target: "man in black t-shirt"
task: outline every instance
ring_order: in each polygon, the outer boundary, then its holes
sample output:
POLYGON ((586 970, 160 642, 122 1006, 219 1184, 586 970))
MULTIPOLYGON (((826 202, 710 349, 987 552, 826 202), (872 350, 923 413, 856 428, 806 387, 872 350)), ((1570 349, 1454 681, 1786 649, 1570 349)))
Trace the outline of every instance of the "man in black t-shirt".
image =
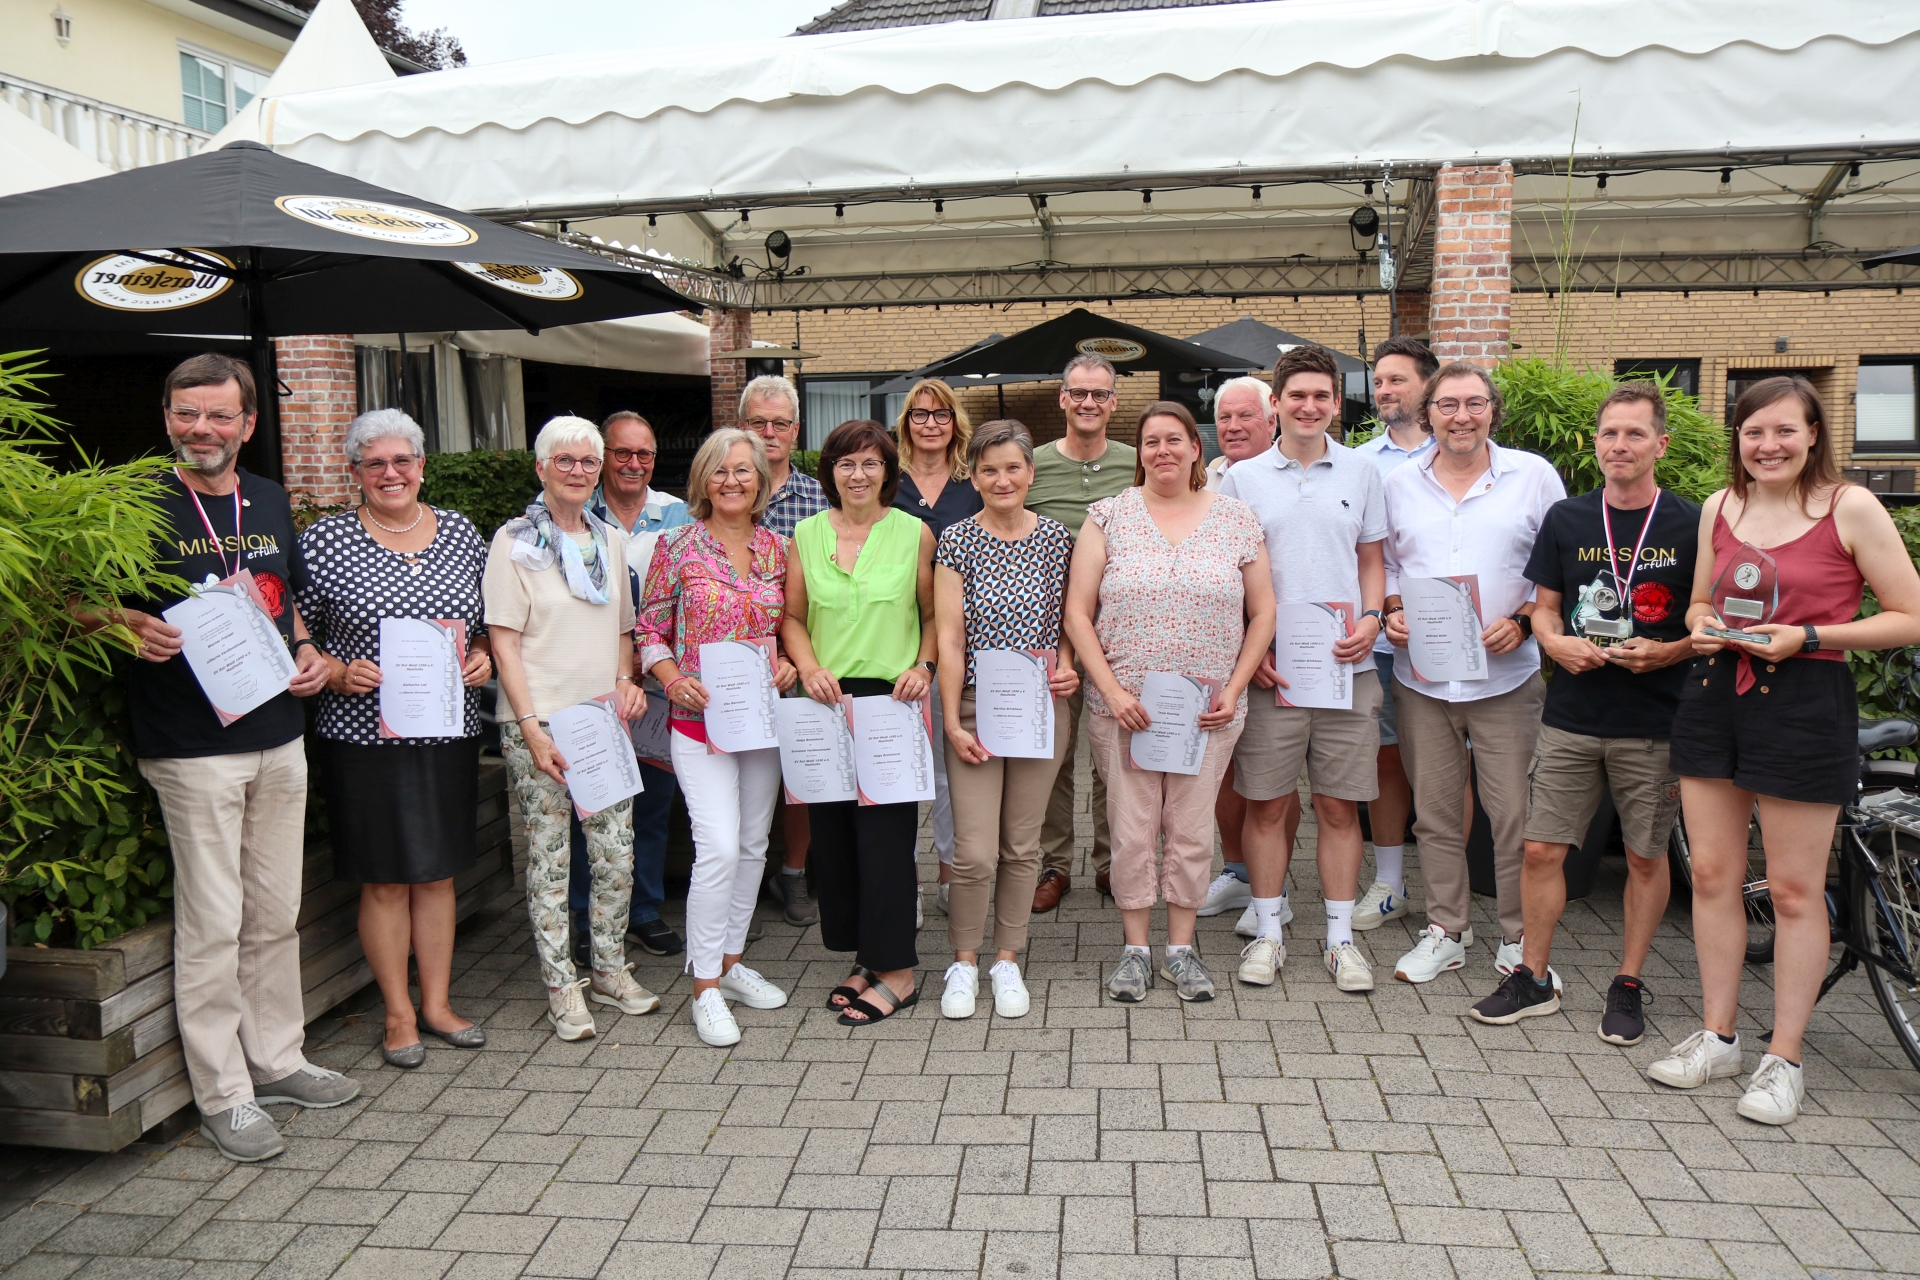
POLYGON ((237 453, 255 427, 255 385, 246 364, 211 353, 185 361, 166 380, 162 406, 168 437, 178 461, 162 502, 170 526, 160 534, 162 568, 200 587, 249 569, 269 615, 293 653, 297 670, 289 690, 224 726, 182 654, 181 631, 160 616, 181 597, 130 601, 120 616, 142 642, 128 677, 133 752, 160 800, 174 861, 176 1014, 203 1133, 229 1158, 246 1163, 278 1155, 285 1146, 261 1103, 331 1108, 359 1094, 357 1082, 306 1062, 297 916, 301 898, 307 782, 300 698, 319 692, 329 670, 294 606, 304 572, 285 489, 237 468, 237 453))
POLYGON ((1656 487, 1655 466, 1668 447, 1665 399, 1652 383, 1618 385, 1600 407, 1594 447, 1606 482, 1602 489, 1558 502, 1547 512, 1525 573, 1538 589, 1533 629, 1542 649, 1559 666, 1548 686, 1531 777, 1522 886, 1525 929, 1521 963, 1470 1014, 1483 1023, 1506 1024, 1559 1010, 1558 980, 1548 967, 1552 937, 1565 908, 1564 860, 1571 845, 1582 840, 1606 788, 1618 811, 1628 855, 1623 963, 1610 988, 1598 1035, 1610 1044, 1633 1045, 1643 1037, 1641 970, 1669 897, 1666 844, 1679 809, 1679 782, 1669 766, 1668 740, 1692 648, 1684 616, 1690 600, 1698 543, 1699 506, 1656 487))

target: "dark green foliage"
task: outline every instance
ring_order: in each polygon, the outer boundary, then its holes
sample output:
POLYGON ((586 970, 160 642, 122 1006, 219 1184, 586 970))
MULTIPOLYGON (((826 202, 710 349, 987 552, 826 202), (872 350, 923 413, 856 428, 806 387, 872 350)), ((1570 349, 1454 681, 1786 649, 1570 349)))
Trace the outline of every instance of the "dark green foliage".
MULTIPOLYGON (((1598 407, 1617 383, 1610 373, 1556 366, 1539 357, 1507 361, 1491 372, 1506 402, 1506 420, 1496 437, 1500 444, 1539 453, 1555 465, 1570 495, 1579 495, 1601 486, 1602 480, 1592 443, 1598 407)), ((1698 502, 1725 485, 1726 447, 1725 429, 1700 411, 1696 400, 1679 392, 1663 379, 1671 440, 1666 457, 1659 463, 1656 474, 1662 487, 1698 502)))
POLYGON ((505 521, 522 515, 527 505, 542 492, 530 450, 429 454, 426 460, 420 497, 425 502, 459 511, 473 521, 482 538, 488 541, 505 521))
MULTIPOLYGON (((1849 654, 1849 661, 1855 678, 1860 717, 1870 719, 1900 715, 1920 718, 1920 702, 1909 692, 1903 697, 1888 689, 1885 678, 1887 654, 1878 652, 1855 652, 1849 654)), ((1890 512, 1910 558, 1920 563, 1920 506, 1903 506, 1890 512)), ((1880 758, 1920 760, 1920 754, 1912 747, 1875 753, 1880 758)), ((1881 606, 1869 587, 1864 595, 1861 616, 1870 617, 1881 611, 1881 606)), ((1893 672, 1896 682, 1912 678, 1917 672, 1903 660, 1893 672)))
POLYGON ((791 452, 789 461, 792 469, 817 478, 817 468, 820 454, 820 450, 808 450, 796 449, 791 452))

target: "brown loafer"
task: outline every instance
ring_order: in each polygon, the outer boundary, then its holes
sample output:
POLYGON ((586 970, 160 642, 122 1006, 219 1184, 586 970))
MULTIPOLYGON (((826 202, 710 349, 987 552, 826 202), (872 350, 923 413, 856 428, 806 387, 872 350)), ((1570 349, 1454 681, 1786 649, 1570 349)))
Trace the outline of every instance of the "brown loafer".
POLYGON ((1070 887, 1070 880, 1067 875, 1056 870, 1050 869, 1043 871, 1037 882, 1032 909, 1033 913, 1037 914, 1054 911, 1070 887))
POLYGON ((1108 897, 1112 896, 1110 877, 1110 870, 1098 870, 1095 876, 1094 883, 1097 893, 1108 897))

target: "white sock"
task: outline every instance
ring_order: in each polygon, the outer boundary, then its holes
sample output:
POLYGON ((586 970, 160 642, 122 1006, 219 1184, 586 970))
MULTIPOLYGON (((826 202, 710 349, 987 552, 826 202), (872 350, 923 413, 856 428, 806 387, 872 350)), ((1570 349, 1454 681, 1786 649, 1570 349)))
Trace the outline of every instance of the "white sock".
POLYGON ((1176 956, 1192 951, 1192 944, 1170 944, 1165 945, 1165 954, 1169 960, 1176 956))
POLYGON ((1283 897, 1255 898, 1251 901, 1255 915, 1257 936, 1278 939, 1282 937, 1282 929, 1279 919, 1283 897))
POLYGON ((781 870, 781 874, 791 876, 801 876, 805 874, 805 867, 792 867, 782 866, 781 870))
POLYGON ((1138 946, 1127 944, 1125 947, 1126 953, 1139 955, 1150 960, 1151 954, 1151 950, 1150 946, 1138 946))
POLYGON ((1355 904, 1354 900, 1339 901, 1324 900, 1327 923, 1327 935, 1326 946, 1330 949, 1343 943, 1351 943, 1353 939, 1351 923, 1355 904))
POLYGON ((1376 879, 1385 882, 1397 896, 1404 896, 1404 844, 1388 846, 1375 844, 1376 879))

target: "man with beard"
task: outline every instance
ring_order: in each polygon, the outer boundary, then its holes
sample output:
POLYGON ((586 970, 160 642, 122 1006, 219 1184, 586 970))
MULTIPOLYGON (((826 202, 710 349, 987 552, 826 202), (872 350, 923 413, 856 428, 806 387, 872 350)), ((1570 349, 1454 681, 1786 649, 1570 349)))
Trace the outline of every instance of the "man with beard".
POLYGON ((288 691, 224 725, 182 655, 182 632, 161 617, 181 596, 136 601, 119 616, 141 643, 128 679, 133 754, 160 801, 175 864, 175 1012, 205 1136, 229 1159, 249 1163, 280 1154, 285 1145, 262 1105, 284 1102, 313 1109, 337 1106, 359 1095, 358 1082, 306 1061, 297 916, 301 898, 307 774, 300 698, 321 689, 328 667, 293 603, 305 577, 285 489, 236 467, 237 454, 256 426, 256 390, 250 369, 237 359, 210 353, 189 359, 170 373, 163 388, 163 420, 178 461, 162 502, 168 525, 159 536, 161 567, 198 586, 220 583, 246 570, 298 669, 288 691))

